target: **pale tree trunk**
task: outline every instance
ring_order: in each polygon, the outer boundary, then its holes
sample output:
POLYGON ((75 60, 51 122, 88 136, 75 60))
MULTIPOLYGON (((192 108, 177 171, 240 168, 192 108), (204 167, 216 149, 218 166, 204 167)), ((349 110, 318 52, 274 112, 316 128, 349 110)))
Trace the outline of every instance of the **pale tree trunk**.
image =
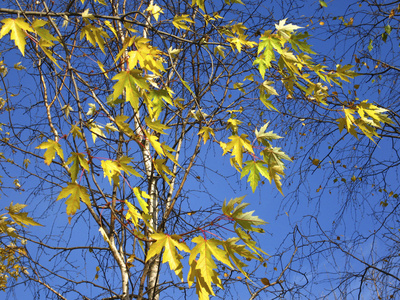
MULTIPOLYGON (((129 291, 129 271, 126 262, 124 249, 121 242, 118 250, 116 245, 115 236, 116 232, 114 230, 115 219, 114 214, 115 210, 116 200, 117 187, 115 186, 113 191, 112 208, 112 214, 110 226, 110 231, 108 234, 108 243, 114 258, 116 261, 120 269, 122 283, 122 291, 121 300, 129 300, 131 299, 129 291)), ((122 30, 122 25, 119 21, 117 24, 118 28, 119 37, 122 45, 126 39, 122 30)), ((117 158, 119 158, 122 154, 123 133, 120 133, 119 143, 118 147, 117 158)), ((119 1, 114 1, 116 2, 112 2, 113 8, 113 14, 118 16, 119 6, 119 1)), ((121 108, 121 113, 123 113, 123 105, 121 108)), ((122 69, 124 69, 124 64, 122 64, 122 69)))
MULTIPOLYGON (((149 203, 149 213, 151 217, 150 223, 154 230, 157 230, 158 222, 158 206, 159 202, 157 190, 157 178, 153 167, 152 158, 150 152, 150 143, 146 141, 142 150, 144 162, 148 180, 148 190, 150 198, 149 203)), ((159 294, 157 286, 158 285, 158 281, 160 262, 160 255, 156 255, 148 262, 147 283, 148 300, 159 300, 159 294)), ((143 32, 143 37, 147 39, 148 33, 146 27, 143 32)), ((151 18, 150 13, 147 18, 147 24, 150 24, 151 18)), ((154 5, 153 0, 149 0, 149 6, 154 5)), ((149 228, 149 233, 151 234, 153 230, 149 228)), ((140 130, 142 130, 140 126, 136 126, 140 130)), ((139 116, 135 119, 139 121, 139 116)), ((140 135, 144 137, 144 134, 140 135)))

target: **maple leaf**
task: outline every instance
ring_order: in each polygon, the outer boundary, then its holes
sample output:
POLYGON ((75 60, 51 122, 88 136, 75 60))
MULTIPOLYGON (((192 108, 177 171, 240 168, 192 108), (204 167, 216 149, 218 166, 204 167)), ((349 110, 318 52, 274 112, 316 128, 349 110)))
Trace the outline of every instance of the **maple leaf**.
POLYGON ((227 203, 224 201, 222 209, 223 213, 230 218, 235 221, 235 226, 240 225, 244 230, 252 231, 261 232, 260 228, 252 227, 255 226, 260 226, 266 224, 266 222, 256 216, 253 216, 254 211, 244 212, 243 211, 250 203, 242 203, 243 197, 242 197, 232 199, 227 203))
POLYGON ((355 119, 353 115, 355 114, 355 110, 351 109, 344 109, 345 119, 345 123, 347 131, 350 131, 350 126, 355 123, 355 119))
POLYGON ((158 142, 158 137, 154 135, 150 135, 150 137, 147 133, 146 135, 150 143, 156 151, 156 152, 162 156, 164 156, 164 151, 162 147, 161 143, 158 142))
POLYGON ((0 39, 11 31, 10 38, 12 40, 14 40, 15 44, 18 48, 24 57, 24 52, 26 43, 25 39, 27 35, 26 31, 33 31, 29 24, 25 22, 23 18, 11 19, 8 18, 1 21, 4 25, 2 27, 0 31, 0 39))
POLYGON ((230 118, 227 121, 227 129, 231 129, 231 130, 233 134, 237 134, 238 128, 239 125, 243 123, 242 121, 236 119, 230 118))
POLYGON ((99 125, 93 120, 89 120, 87 123, 87 125, 90 130, 92 134, 93 143, 95 143, 97 138, 97 137, 102 136, 100 137, 105 137, 103 130, 102 131, 103 126, 99 125))
POLYGON ((128 165, 132 160, 134 158, 126 157, 128 156, 123 156, 117 160, 118 166, 121 171, 123 171, 129 175, 131 174, 138 177, 142 178, 142 177, 133 167, 128 165))
POLYGON ((285 166, 282 160, 292 161, 290 157, 286 154, 278 147, 270 147, 272 148, 267 148, 260 152, 263 157, 263 159, 268 165, 269 176, 267 177, 270 183, 273 179, 278 190, 283 194, 281 187, 282 185, 280 179, 281 179, 280 175, 284 176, 285 174, 284 172, 285 166))
POLYGON ((66 201, 67 208, 66 211, 68 215, 74 215, 79 208, 80 210, 80 201, 84 202, 86 205, 91 206, 89 195, 86 188, 76 183, 70 183, 65 187, 63 188, 56 200, 58 201, 58 200, 69 197, 66 201))
POLYGON ((214 54, 216 55, 218 53, 222 58, 226 58, 224 57, 226 56, 224 52, 225 48, 226 47, 220 46, 216 46, 214 50, 214 54))
POLYGON ((153 121, 150 117, 145 117, 145 121, 147 126, 157 132, 161 134, 168 134, 163 131, 171 128, 170 127, 160 122, 160 120, 153 121))
POLYGON ((157 5, 150 4, 146 10, 145 11, 149 12, 154 17, 157 22, 159 17, 159 16, 162 12, 163 14, 163 9, 157 5))
POLYGON ((107 75, 108 71, 106 71, 103 64, 98 60, 97 59, 97 63, 100 69, 103 73, 106 78, 109 79, 108 74, 107 75))
POLYGON ((239 238, 229 238, 229 239, 223 242, 224 249, 225 249, 227 254, 235 266, 248 278, 248 274, 242 269, 247 266, 243 261, 244 259, 248 260, 255 259, 260 259, 245 247, 247 246, 245 245, 239 245, 235 244, 241 239, 239 238), (235 255, 239 255, 243 258, 239 258, 235 255))
POLYGON ((132 188, 135 195, 138 200, 140 206, 145 214, 148 214, 149 212, 148 207, 148 203, 142 198, 149 199, 150 199, 150 197, 145 191, 141 191, 138 187, 132 188))
POLYGON ((164 105, 164 101, 169 104, 173 106, 173 103, 171 99, 172 91, 168 89, 164 89, 160 90, 152 90, 147 94, 148 99, 153 99, 150 101, 148 101, 147 106, 149 110, 149 115, 150 115, 152 119, 158 119, 163 109, 164 105))
POLYGON ((275 60, 275 55, 274 50, 280 53, 282 45, 282 41, 274 35, 271 35, 271 31, 267 31, 261 36, 260 41, 258 48, 258 52, 259 56, 257 58, 253 63, 253 65, 259 65, 259 71, 263 79, 265 74, 265 70, 270 68, 272 66, 271 62, 275 60))
POLYGON ((154 161, 154 166, 157 171, 164 179, 168 184, 170 184, 170 180, 169 179, 166 175, 167 174, 171 176, 174 176, 173 172, 170 170, 166 164, 166 159, 157 159, 155 160, 154 161))
POLYGON ((252 161, 247 161, 245 162, 246 166, 243 169, 241 173, 241 179, 245 176, 249 174, 248 181, 252 187, 252 191, 255 192, 257 185, 258 187, 258 183, 260 180, 260 174, 264 176, 266 178, 270 180, 268 168, 264 166, 265 162, 263 161, 256 161, 250 160, 252 161))
POLYGON ((198 260, 197 259, 196 269, 200 271, 201 276, 209 290, 212 290, 211 283, 213 283, 221 287, 221 282, 217 275, 218 275, 214 270, 217 266, 213 258, 223 263, 229 267, 233 269, 233 266, 228 258, 225 250, 218 247, 223 245, 222 242, 215 239, 205 239, 201 236, 198 236, 194 238, 193 237, 192 242, 197 244, 192 250, 189 259, 189 264, 190 266, 199 254, 200 256, 198 260))
POLYGON ((66 163, 68 165, 72 163, 74 164, 70 167, 71 178, 72 182, 76 181, 77 177, 80 167, 81 167, 87 171, 88 173, 89 171, 89 166, 87 161, 84 157, 84 155, 85 154, 72 152, 66 163))
POLYGON ((109 38, 109 36, 106 32, 99 28, 94 26, 90 23, 88 24, 82 28, 81 35, 81 40, 84 36, 93 46, 96 46, 96 41, 103 53, 105 54, 104 49, 104 43, 106 38, 109 38))
POLYGON ((182 238, 177 235, 169 235, 162 233, 155 233, 149 236, 157 242, 152 243, 147 254, 146 262, 156 255, 161 253, 164 247, 163 258, 162 262, 164 263, 168 262, 171 270, 173 270, 178 277, 183 281, 183 277, 182 272, 183 267, 181 261, 183 256, 178 253, 177 249, 190 253, 189 247, 185 243, 181 243, 178 241, 182 238))
POLYGON ((296 25, 290 24, 292 23, 286 24, 286 20, 288 19, 282 19, 284 20, 280 20, 278 24, 275 24, 275 27, 279 34, 286 39, 289 39, 290 37, 290 33, 291 33, 296 30, 302 28, 302 27, 296 25))
MULTIPOLYGON (((197 261, 193 260, 190 265, 190 268, 187 279, 189 287, 191 287, 194 282, 196 282, 196 291, 199 300, 209 300, 209 295, 215 295, 212 289, 205 281, 201 274, 201 272, 197 267, 197 261)), ((217 272, 213 270, 213 277, 216 279, 213 281, 217 282, 217 286, 221 288, 223 288, 221 281, 218 277, 218 273, 217 272)))
POLYGON ((240 240, 245 243, 246 246, 252 250, 255 255, 257 255, 259 260, 262 261, 262 257, 260 253, 258 252, 260 252, 267 255, 269 255, 262 250, 262 249, 257 246, 256 245, 256 241, 245 231, 240 227, 236 227, 235 230, 236 233, 240 240))
POLYGON ((61 108, 61 109, 68 119, 69 115, 70 117, 70 112, 75 110, 69 105, 71 104, 67 104, 65 105, 61 108))
POLYGON ((354 136, 354 137, 358 139, 358 135, 356 129, 355 131, 356 127, 352 124, 348 125, 348 118, 341 118, 336 120, 339 124, 338 123, 339 131, 339 132, 343 132, 342 131, 345 127, 348 128, 348 132, 354 136))
POLYGON ((126 101, 130 102, 132 106, 135 110, 138 110, 140 93, 137 87, 138 86, 146 90, 149 88, 148 84, 146 83, 146 79, 141 75, 141 71, 137 70, 132 70, 130 71, 124 71, 114 76, 111 80, 118 80, 118 82, 114 85, 113 100, 115 100, 121 95, 122 95, 124 90, 126 91, 125 98, 126 96, 126 101))
POLYGON ((261 91, 261 89, 269 95, 274 95, 278 96, 279 95, 275 89, 275 88, 271 85, 275 83, 272 81, 264 81, 261 86, 260 89, 261 91))
POLYGON ((350 69, 354 67, 352 65, 348 65, 342 66, 339 64, 337 64, 336 67, 336 71, 335 75, 339 77, 342 80, 348 82, 350 82, 349 78, 350 79, 354 78, 359 75, 358 74, 350 69))
POLYGON ((103 167, 104 177, 108 177, 110 184, 111 184, 112 179, 116 185, 119 185, 119 175, 122 175, 122 171, 128 174, 128 175, 132 174, 138 177, 142 177, 137 171, 133 169, 133 167, 127 164, 131 162, 132 158, 126 156, 122 156, 122 157, 115 161, 111 160, 103 160, 101 163, 102 169, 103 167))
POLYGON ((136 207, 132 204, 129 201, 125 200, 125 204, 128 206, 128 210, 125 217, 127 221, 128 220, 131 219, 133 224, 137 227, 138 227, 139 223, 139 219, 143 219, 141 215, 138 211, 136 207))
POLYGON ((292 45, 293 49, 299 53, 303 52, 312 54, 316 54, 315 52, 311 50, 311 45, 307 43, 307 39, 311 36, 307 33, 298 33, 296 34, 292 34, 289 40, 289 43, 292 45))
POLYGON ((77 125, 71 125, 71 127, 70 134, 71 132, 74 138, 78 137, 83 140, 84 140, 83 134, 82 133, 80 129, 77 125))
POLYGON ((278 65, 283 69, 286 65, 286 67, 291 74, 296 74, 301 75, 301 71, 300 73, 298 58, 287 48, 283 48, 285 49, 282 49, 281 56, 279 60, 278 65))
POLYGON ((214 130, 212 128, 208 127, 202 127, 198 133, 198 135, 202 135, 204 144, 210 139, 210 135, 214 136, 215 138, 214 130))
POLYGON ((205 10, 205 6, 204 4, 205 0, 192 0, 192 4, 191 5, 193 6, 197 4, 201 10, 202 9, 204 12, 205 10))
POLYGON ((44 226, 40 224, 33 220, 33 218, 29 217, 27 212, 20 212, 21 210, 27 206, 28 205, 22 204, 18 204, 18 203, 14 205, 12 201, 9 206, 4 208, 9 212, 9 215, 15 223, 23 227, 26 227, 26 225, 37 226, 44 226))
POLYGON ((107 175, 110 185, 112 181, 113 179, 114 181, 114 182, 117 186, 119 183, 119 177, 120 171, 116 162, 112 160, 104 160, 100 162, 103 169, 104 175, 105 178, 107 175))
POLYGON ((172 22, 174 26, 178 29, 190 30, 190 29, 186 24, 185 22, 192 23, 196 23, 186 14, 184 14, 180 16, 176 15, 176 17, 175 15, 172 22))
POLYGON ((135 135, 133 130, 130 127, 128 123, 125 123, 125 121, 130 117, 123 115, 119 115, 115 118, 115 122, 118 127, 119 130, 127 135, 131 137, 135 135))
POLYGON ((106 130, 109 135, 112 132, 118 132, 118 129, 112 125, 114 124, 112 123, 107 123, 105 127, 106 130))
POLYGON ((161 146, 163 150, 165 155, 174 163, 179 166, 180 166, 178 162, 175 158, 175 156, 171 153, 177 151, 175 150, 169 146, 165 144, 165 142, 164 141, 161 145, 161 146))
POLYGON ((234 156, 234 159, 241 169, 242 165, 242 161, 244 149, 243 151, 242 147, 246 150, 251 153, 254 153, 253 149, 250 143, 247 139, 246 140, 247 136, 248 135, 244 134, 239 135, 241 136, 235 135, 234 135, 228 138, 232 141, 225 145, 226 146, 222 149, 224 150, 223 155, 225 155, 228 151, 232 150, 232 156, 234 156))
POLYGON ((130 69, 136 69, 138 62, 141 68, 146 69, 158 75, 165 71, 163 64, 163 60, 160 55, 162 52, 155 47, 148 44, 149 40, 145 38, 139 37, 135 37, 132 42, 136 45, 136 50, 131 51, 128 53, 129 57, 128 61, 130 69))
POLYGON ((388 124, 392 124, 393 122, 387 115, 388 110, 377 106, 367 102, 367 100, 363 100, 358 106, 357 104, 357 111, 361 118, 363 120, 368 123, 372 126, 380 128, 381 126, 380 122, 381 123, 388 124), (370 120, 365 116, 368 115, 372 120, 372 122, 367 121, 370 120))
POLYGON ((51 44, 53 44, 50 42, 58 40, 50 33, 50 31, 44 28, 43 28, 48 22, 44 20, 40 19, 35 19, 32 23, 32 27, 39 36, 51 44))
POLYGON ((46 149, 46 151, 44 155, 46 165, 50 165, 54 158, 56 153, 59 155, 62 160, 64 159, 63 152, 63 151, 59 143, 55 141, 48 139, 48 141, 43 143, 36 147, 36 149, 46 149))
POLYGON ((259 132, 256 128, 255 133, 258 143, 266 146, 270 146, 269 142, 268 141, 284 138, 276 134, 272 131, 266 132, 267 129, 269 125, 269 122, 268 122, 260 128, 260 130, 259 132))

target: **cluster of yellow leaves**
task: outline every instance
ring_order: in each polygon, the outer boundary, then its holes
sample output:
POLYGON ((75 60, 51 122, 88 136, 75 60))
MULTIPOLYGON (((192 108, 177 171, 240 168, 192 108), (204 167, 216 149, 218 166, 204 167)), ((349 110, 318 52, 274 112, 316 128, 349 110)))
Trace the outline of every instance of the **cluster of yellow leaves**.
POLYGON ((8 278, 12 278, 16 280, 21 276, 21 272, 27 272, 25 267, 20 264, 20 257, 27 254, 24 247, 25 241, 21 239, 16 228, 16 225, 23 227, 30 226, 43 226, 32 219, 34 218, 28 217, 28 213, 21 211, 28 205, 20 204, 14 204, 11 202, 9 206, 5 208, 8 213, 0 215, 0 237, 2 241, 2 247, 0 247, 0 290, 5 290, 7 286, 8 278), (9 241, 7 245, 7 240, 9 241))
MULTIPOLYGON (((358 74, 351 70, 352 66, 348 65, 343 66, 337 65, 335 71, 327 70, 326 66, 314 63, 308 54, 314 54, 306 40, 310 37, 307 33, 299 33, 295 31, 301 27, 291 24, 286 24, 286 19, 276 24, 274 33, 270 30, 266 31, 261 35, 258 47, 258 55, 253 64, 258 66, 261 77, 264 78, 266 72, 275 64, 278 67, 273 69, 278 71, 282 77, 283 84, 289 95, 293 94, 295 87, 303 91, 309 100, 327 105, 326 99, 330 96, 328 92, 328 85, 334 83, 340 86, 342 81, 348 81, 353 78, 358 74), (311 74, 317 75, 326 85, 320 82, 311 81, 311 74)), ((278 96, 278 94, 272 86, 274 82, 268 81, 263 83, 259 86, 260 98, 267 108, 277 110, 269 99, 273 95, 278 96)))
MULTIPOLYGON (((255 154, 253 145, 247 138, 248 136, 244 134, 238 135, 237 132, 237 126, 231 125, 238 123, 231 119, 227 126, 232 130, 233 135, 228 138, 231 140, 228 144, 221 142, 219 143, 223 151, 223 156, 227 153, 231 153, 231 163, 241 174, 241 179, 248 174, 248 181, 254 192, 257 187, 262 176, 266 178, 271 183, 273 180, 278 190, 282 193, 281 176, 285 175, 284 171, 285 167, 283 160, 292 161, 280 148, 271 146, 271 141, 282 138, 271 131, 267 132, 268 123, 261 127, 260 131, 255 130, 256 141, 262 149, 259 154, 263 159, 259 159, 255 154), (250 155, 252 159, 244 162, 245 166, 243 168, 243 155, 245 154, 250 155)), ((204 131, 198 133, 205 135, 204 131)))
POLYGON ((387 116, 388 110, 377 106, 367 102, 367 99, 350 108, 343 108, 344 117, 337 120, 339 124, 339 129, 341 133, 344 128, 352 135, 358 139, 357 128, 366 136, 373 141, 373 137, 379 137, 378 132, 377 134, 376 129, 381 128, 382 124, 390 124, 394 122, 387 116), (358 114, 358 118, 354 115, 357 113, 358 114))
MULTIPOLYGON (((171 270, 183 281, 183 256, 177 251, 190 253, 188 262, 189 268, 187 279, 190 288, 194 283, 199 299, 209 299, 209 295, 214 295, 213 284, 223 289, 221 280, 217 271, 217 266, 216 261, 220 262, 232 270, 237 269, 246 277, 249 277, 244 269, 247 265, 242 261, 247 260, 263 260, 258 252, 262 252, 255 244, 255 242, 247 232, 264 232, 259 226, 265 225, 264 221, 253 215, 253 211, 247 212, 242 211, 249 205, 241 202, 245 197, 233 199, 223 204, 223 212, 226 218, 229 218, 233 224, 234 229, 237 233, 238 237, 225 240, 219 240, 215 238, 208 239, 204 236, 200 235, 193 238, 191 242, 195 245, 192 249, 183 241, 182 236, 176 235, 169 235, 161 232, 155 233, 150 236, 156 242, 153 242, 147 254, 146 262, 158 254, 163 253, 163 263, 168 263, 171 270)), ((137 222, 138 219, 145 219, 132 204, 126 218, 134 218, 133 222, 137 222)))

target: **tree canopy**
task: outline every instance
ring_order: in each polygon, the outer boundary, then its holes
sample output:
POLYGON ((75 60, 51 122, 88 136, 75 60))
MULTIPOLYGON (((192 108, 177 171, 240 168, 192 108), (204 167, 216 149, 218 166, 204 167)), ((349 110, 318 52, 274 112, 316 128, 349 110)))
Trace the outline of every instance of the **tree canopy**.
POLYGON ((150 1, 134 0, 27 1, 11 0, 0 9, 1 93, 0 161, 3 173, 1 184, 2 201, 7 200, 0 222, 0 288, 14 296, 21 285, 35 297, 70 299, 157 299, 169 297, 208 299, 212 296, 231 297, 239 290, 251 299, 270 293, 276 297, 319 297, 328 295, 353 296, 373 293, 379 297, 394 297, 399 286, 397 254, 393 246, 397 241, 397 188, 391 176, 396 173, 398 163, 397 144, 399 130, 396 56, 393 50, 400 7, 396 4, 363 1, 349 4, 344 12, 335 10, 329 2, 306 3, 227 0, 222 1, 150 1), (271 249, 264 245, 272 242, 262 209, 255 211, 258 196, 264 202, 281 202, 277 215, 303 214, 303 218, 291 224, 290 233, 271 249), (323 224, 324 201, 333 197, 331 225, 323 224), (375 248, 375 240, 382 240, 389 251, 375 248), (367 227, 359 217, 372 216, 371 227, 367 227), (315 286, 321 282, 328 282, 330 292, 315 286), (312 215, 306 216, 301 207, 313 207, 312 215), (357 247, 370 245, 372 250, 359 253, 357 247), (335 272, 321 271, 322 265, 331 265, 335 272))

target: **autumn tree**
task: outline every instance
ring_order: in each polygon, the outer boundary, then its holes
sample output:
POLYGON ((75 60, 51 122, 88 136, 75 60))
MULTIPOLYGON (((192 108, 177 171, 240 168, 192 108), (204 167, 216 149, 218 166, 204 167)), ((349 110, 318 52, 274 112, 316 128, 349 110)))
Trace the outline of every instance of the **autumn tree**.
MULTIPOLYGON (((195 290, 199 300, 243 284, 252 298, 276 287, 284 290, 283 278, 292 262, 290 258, 273 279, 264 278, 268 255, 255 243, 265 222, 248 210, 242 194, 229 198, 221 186, 235 185, 242 178, 253 192, 266 182, 283 194, 282 180, 286 166, 292 159, 283 148, 292 138, 291 132, 304 134, 295 127, 285 131, 282 126, 291 126, 284 119, 319 122, 326 132, 326 136, 336 139, 341 134, 375 143, 384 127, 392 124, 388 109, 365 99, 342 99, 342 82, 350 82, 356 75, 351 65, 317 63, 318 57, 307 41, 311 36, 301 27, 284 18, 276 20, 258 3, 235 0, 217 1, 117 1, 89 0, 58 2, 44 1, 10 1, 1 9, 1 116, 1 165, 5 174, 2 185, 3 198, 13 198, 1 220, 2 248, 2 289, 10 289, 25 281, 34 294, 60 298, 155 299, 175 293, 189 298, 195 290), (327 128, 337 133, 332 136, 327 128)), ((310 161, 316 168, 323 160, 313 156, 310 161)))

